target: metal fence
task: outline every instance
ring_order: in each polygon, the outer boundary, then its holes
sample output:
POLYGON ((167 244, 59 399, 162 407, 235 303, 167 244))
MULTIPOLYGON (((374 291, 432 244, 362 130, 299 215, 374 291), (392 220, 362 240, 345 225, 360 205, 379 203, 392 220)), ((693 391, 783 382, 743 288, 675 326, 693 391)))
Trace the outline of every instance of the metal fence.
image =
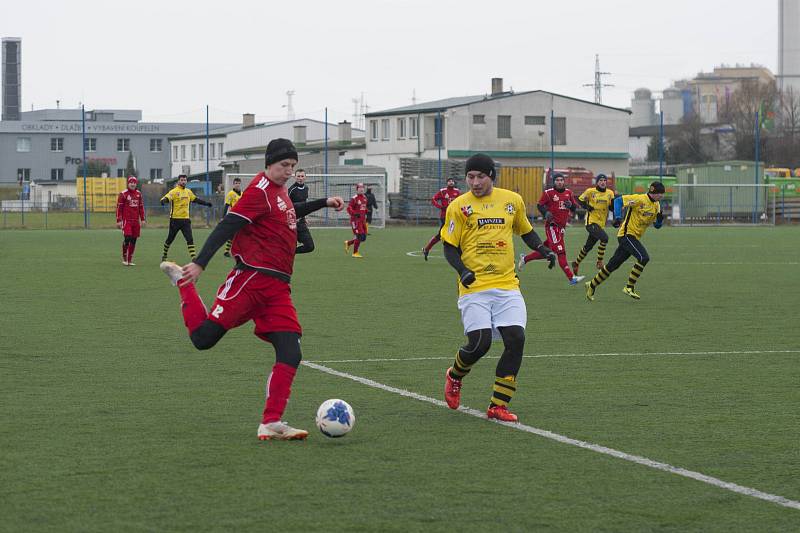
POLYGON ((774 225, 776 221, 776 192, 767 184, 675 184, 676 191, 673 196, 671 219, 674 225, 729 225, 733 224, 752 225, 774 225))

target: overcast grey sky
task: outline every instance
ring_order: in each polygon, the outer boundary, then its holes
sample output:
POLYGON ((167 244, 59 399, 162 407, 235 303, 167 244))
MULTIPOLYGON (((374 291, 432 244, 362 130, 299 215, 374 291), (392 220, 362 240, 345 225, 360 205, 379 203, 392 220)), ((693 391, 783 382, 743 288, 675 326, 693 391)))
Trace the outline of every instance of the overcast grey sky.
POLYGON ((516 91, 540 89, 591 100, 594 90, 581 85, 593 82, 594 54, 600 54, 601 69, 612 73, 603 80, 616 86, 604 89, 603 104, 627 108, 634 89, 643 85, 659 92, 673 81, 722 64, 759 63, 775 72, 777 61, 777 0, 678 0, 653 2, 642 0, 562 0, 557 2, 448 0, 261 1, 235 0, 209 3, 179 0, 117 2, 83 1, 57 2, 30 0, 19 3, 2 0, 4 16, 0 20, 0 37, 22 37, 22 109, 54 107, 58 98, 62 107, 113 108, 142 109, 147 121, 205 121, 205 104, 211 107, 211 122, 239 122, 243 112, 254 112, 258 121, 285 118, 286 90, 294 90, 295 115, 322 119, 326 105, 331 120, 351 119, 354 99, 363 93, 371 111, 411 104, 413 90, 420 101, 489 92, 491 77, 500 77, 516 91))

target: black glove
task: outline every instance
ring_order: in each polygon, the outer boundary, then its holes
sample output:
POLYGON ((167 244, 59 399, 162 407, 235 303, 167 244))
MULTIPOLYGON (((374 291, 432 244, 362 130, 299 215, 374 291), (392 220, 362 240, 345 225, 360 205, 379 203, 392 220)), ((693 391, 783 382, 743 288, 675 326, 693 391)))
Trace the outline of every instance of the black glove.
POLYGON ((591 205, 587 204, 586 204, 585 208, 587 212, 590 212, 594 210, 594 209, 591 205))
POLYGON ((460 276, 460 280, 461 284, 465 287, 469 287, 470 285, 476 281, 476 277, 473 271, 467 269, 462 272, 460 276))
POLYGON ((548 221, 552 220, 553 216, 551 212, 549 211, 547 211, 544 217, 545 220, 548 221))
POLYGON ((356 219, 360 218, 361 215, 357 213, 352 215, 354 219, 356 219))
POLYGON ((570 200, 566 200, 564 203, 564 207, 568 209, 572 209, 573 205, 573 204, 570 200))
POLYGON ((554 268, 557 259, 556 254, 545 245, 542 245, 537 248, 537 250, 548 262, 548 268, 550 269, 554 268))
POLYGON ((662 224, 663 222, 663 215, 660 211, 656 216, 656 221, 658 224, 662 224))
POLYGON ((613 225, 614 228, 619 228, 622 222, 620 218, 615 218, 612 225, 613 225))

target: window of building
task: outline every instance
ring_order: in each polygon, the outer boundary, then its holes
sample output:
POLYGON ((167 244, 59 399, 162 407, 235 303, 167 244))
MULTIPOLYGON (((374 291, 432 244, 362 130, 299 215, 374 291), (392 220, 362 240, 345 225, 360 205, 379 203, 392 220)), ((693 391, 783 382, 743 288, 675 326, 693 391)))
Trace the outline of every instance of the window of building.
POLYGON ((153 152, 162 152, 162 139, 150 139, 150 151, 153 152))
POLYGON ((419 137, 418 118, 416 117, 410 117, 409 120, 409 128, 410 138, 414 139, 419 137))
POLYGON ((390 136, 390 119, 381 119, 381 140, 389 140, 390 136))
POLYGON ((64 169, 62 168, 55 168, 51 169, 51 180, 58 181, 62 181, 64 178, 64 169))
POLYGON ((117 141, 117 151, 120 152, 125 152, 130 151, 130 139, 128 138, 118 138, 117 141))
POLYGON ((186 159, 186 145, 181 145, 180 148, 181 155, 180 159, 181 161, 185 161, 186 159))
POLYGON ((217 143, 218 149, 218 156, 220 159, 224 158, 224 156, 223 143, 221 142, 219 143, 217 143))
POLYGON ((178 161, 179 159, 179 149, 177 145, 175 146, 173 146, 173 161, 178 161))
POLYGON ((30 181, 30 177, 31 169, 29 168, 21 168, 17 169, 17 177, 18 181, 30 181))
POLYGON ((151 168, 150 171, 150 178, 151 180, 158 179, 162 179, 162 169, 160 168, 151 168))
POLYGON ((406 119, 404 118, 398 118, 397 121, 397 138, 400 139, 405 139, 406 135, 406 119))
POLYGON ((205 159, 204 151, 205 147, 203 144, 199 144, 198 147, 198 151, 199 155, 198 159, 202 161, 203 160, 205 159))
POLYGON ((85 139, 84 145, 84 149, 88 152, 95 152, 97 148, 97 138, 93 138, 89 137, 85 139))
POLYGON ((196 144, 192 144, 191 147, 191 160, 193 160, 193 161, 197 159, 197 146, 196 144))
POLYGON ((17 137, 17 145, 16 152, 31 152, 31 137, 17 137))
POLYGON ((545 116, 524 116, 524 125, 545 125, 545 116))
POLYGON ((511 138, 511 115, 498 115, 497 120, 498 120, 497 129, 497 138, 511 138))
POLYGON ((475 114, 477 115, 473 115, 473 124, 486 124, 485 117, 485 115, 481 114, 475 114))
POLYGON ((117 171, 117 176, 118 178, 125 177, 125 169, 123 168, 118 168, 117 171))
POLYGON ((64 147, 64 138, 51 138, 51 151, 56 151, 58 152, 63 151, 64 147))
POLYGON ((553 128, 553 145, 566 145, 566 117, 554 117, 553 128))
POLYGON ((379 140, 378 139, 378 121, 376 120, 370 120, 370 140, 375 141, 379 140))
POLYGON ((215 150, 215 143, 210 143, 209 148, 209 157, 211 160, 216 159, 215 150))

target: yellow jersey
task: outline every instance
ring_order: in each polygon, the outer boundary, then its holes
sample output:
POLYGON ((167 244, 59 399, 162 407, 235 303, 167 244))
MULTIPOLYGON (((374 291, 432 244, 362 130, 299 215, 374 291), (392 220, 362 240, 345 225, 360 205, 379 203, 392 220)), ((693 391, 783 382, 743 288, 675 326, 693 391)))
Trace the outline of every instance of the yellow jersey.
POLYGON ((651 200, 647 193, 643 194, 622 195, 623 206, 627 211, 618 232, 618 237, 622 237, 628 235, 641 239, 646 229, 655 222, 657 214, 661 212, 661 207, 660 202, 651 200))
POLYGON ((225 200, 225 204, 229 206, 229 208, 233 208, 236 204, 240 198, 242 193, 238 192, 232 189, 227 193, 225 200))
POLYGON ((189 204, 194 201, 197 197, 190 189, 176 186, 164 195, 161 200, 168 200, 171 205, 169 218, 178 219, 189 219, 189 204))
POLYGON ((441 239, 461 250, 461 257, 466 267, 475 272, 476 280, 468 288, 458 283, 460 296, 495 288, 513 290, 519 288, 519 280, 515 273, 515 258, 513 242, 513 234, 525 235, 534 229, 527 217, 525 203, 520 195, 512 191, 495 187, 488 196, 477 197, 470 191, 454 199, 447 207, 445 222, 440 232, 441 239))
POLYGON ((602 229, 606 224, 609 210, 613 208, 614 191, 608 188, 604 191, 599 191, 595 186, 587 189, 577 198, 582 202, 592 207, 593 211, 587 211, 585 219, 585 225, 598 224, 602 229))

